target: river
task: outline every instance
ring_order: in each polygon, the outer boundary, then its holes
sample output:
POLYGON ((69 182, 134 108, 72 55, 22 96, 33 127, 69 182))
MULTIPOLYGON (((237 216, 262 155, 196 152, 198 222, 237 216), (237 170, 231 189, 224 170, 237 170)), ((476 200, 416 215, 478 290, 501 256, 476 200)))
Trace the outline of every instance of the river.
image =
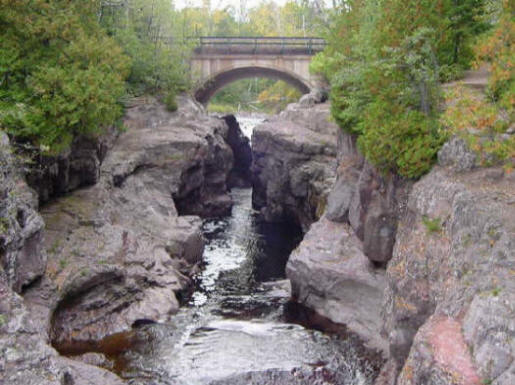
MULTIPOLYGON (((300 325, 296 317, 299 309, 289 302, 290 294, 284 272, 288 256, 301 239, 301 231, 291 226, 261 223, 251 204, 251 189, 232 189, 234 206, 230 217, 205 220, 203 227, 206 244, 202 269, 195 278, 196 288, 189 300, 169 322, 140 326, 135 333, 135 344, 118 359, 118 373, 132 384, 172 385, 327 384, 369 384, 375 371, 374 366, 363 356, 355 339, 329 335, 300 325)), ((261 119, 243 118, 240 123, 246 135, 250 135, 252 129, 261 119)))

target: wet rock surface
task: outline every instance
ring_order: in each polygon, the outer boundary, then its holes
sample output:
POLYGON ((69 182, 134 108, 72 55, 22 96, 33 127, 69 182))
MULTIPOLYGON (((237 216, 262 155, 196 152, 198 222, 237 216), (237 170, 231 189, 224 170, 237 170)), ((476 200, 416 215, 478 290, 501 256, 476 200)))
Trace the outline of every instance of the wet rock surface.
POLYGON ((312 222, 317 220, 324 210, 327 196, 336 177, 336 140, 337 126, 329 121, 329 104, 319 104, 308 107, 298 104, 294 104, 277 116, 272 118, 255 128, 252 139, 252 149, 254 157, 252 166, 253 206, 260 210, 265 220, 292 222, 300 225, 306 232, 312 222))

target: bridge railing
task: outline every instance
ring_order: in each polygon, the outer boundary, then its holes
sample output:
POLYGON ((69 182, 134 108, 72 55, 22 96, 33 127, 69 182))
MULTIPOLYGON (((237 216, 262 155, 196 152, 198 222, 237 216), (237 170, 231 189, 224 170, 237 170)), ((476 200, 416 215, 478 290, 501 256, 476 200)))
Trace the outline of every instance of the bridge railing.
POLYGON ((325 48, 326 44, 324 39, 316 37, 230 37, 208 36, 193 37, 196 43, 195 53, 200 54, 272 54, 313 54, 321 51, 325 48))

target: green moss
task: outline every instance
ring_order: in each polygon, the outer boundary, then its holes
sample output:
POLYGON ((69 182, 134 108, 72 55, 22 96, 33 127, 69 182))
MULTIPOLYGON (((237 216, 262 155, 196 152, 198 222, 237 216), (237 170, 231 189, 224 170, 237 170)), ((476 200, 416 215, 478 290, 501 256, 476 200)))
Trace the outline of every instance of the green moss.
POLYGON ((65 269, 67 267, 68 263, 67 259, 64 258, 60 259, 59 264, 59 265, 61 269, 65 269))
POLYGON ((441 220, 438 218, 434 218, 432 219, 426 216, 423 216, 422 221, 425 226, 428 233, 440 233, 442 230, 441 220))
POLYGON ((5 326, 3 325, 7 324, 7 320, 5 315, 1 314, 0 315, 0 327, 5 326))
POLYGON ((502 289, 498 287, 496 287, 492 289, 491 294, 495 297, 499 296, 499 293, 500 295, 502 289))

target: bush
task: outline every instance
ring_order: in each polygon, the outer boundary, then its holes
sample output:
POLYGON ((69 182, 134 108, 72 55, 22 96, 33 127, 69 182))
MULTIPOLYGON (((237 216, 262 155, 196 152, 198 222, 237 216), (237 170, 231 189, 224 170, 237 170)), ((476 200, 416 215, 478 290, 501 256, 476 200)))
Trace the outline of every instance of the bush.
POLYGON ((360 125, 366 124, 367 128, 362 129, 363 134, 358 138, 358 146, 366 158, 380 169, 386 172, 393 172, 408 178, 417 178, 430 170, 436 159, 437 153, 444 141, 445 137, 442 133, 436 120, 428 117, 421 112, 401 107, 392 110, 392 106, 388 103, 375 102, 369 105, 364 112, 368 119, 360 125))
POLYGON ((68 146, 76 134, 97 134, 100 129, 115 122, 122 110, 118 101, 125 91, 124 79, 128 72, 128 58, 121 54, 121 50, 101 29, 97 21, 95 2, 70 2, 62 0, 29 2, 10 0, 8 12, 5 8, 0 11, 0 87, 0 123, 10 134, 28 139, 47 152, 56 154, 68 146))
POLYGON ((505 134, 510 122, 505 118, 503 110, 497 105, 488 100, 479 92, 463 87, 457 86, 445 92, 445 99, 448 106, 440 119, 446 130, 452 135, 457 135, 463 138, 471 150, 475 152, 481 165, 488 166, 503 164, 507 169, 511 169, 515 160, 515 136, 505 134))
POLYGON ((513 1, 503 0, 503 8, 499 22, 495 29, 489 33, 485 35, 476 48, 476 52, 478 61, 477 65, 485 63, 490 64, 491 74, 489 81, 489 90, 495 101, 499 102, 502 107, 506 109, 511 118, 514 119, 515 113, 515 78, 513 69, 515 65, 514 61, 515 55, 515 4, 513 1))
POLYGON ((178 107, 176 99, 176 95, 174 91, 171 91, 167 93, 164 100, 166 107, 168 111, 173 112, 177 111, 178 107))

